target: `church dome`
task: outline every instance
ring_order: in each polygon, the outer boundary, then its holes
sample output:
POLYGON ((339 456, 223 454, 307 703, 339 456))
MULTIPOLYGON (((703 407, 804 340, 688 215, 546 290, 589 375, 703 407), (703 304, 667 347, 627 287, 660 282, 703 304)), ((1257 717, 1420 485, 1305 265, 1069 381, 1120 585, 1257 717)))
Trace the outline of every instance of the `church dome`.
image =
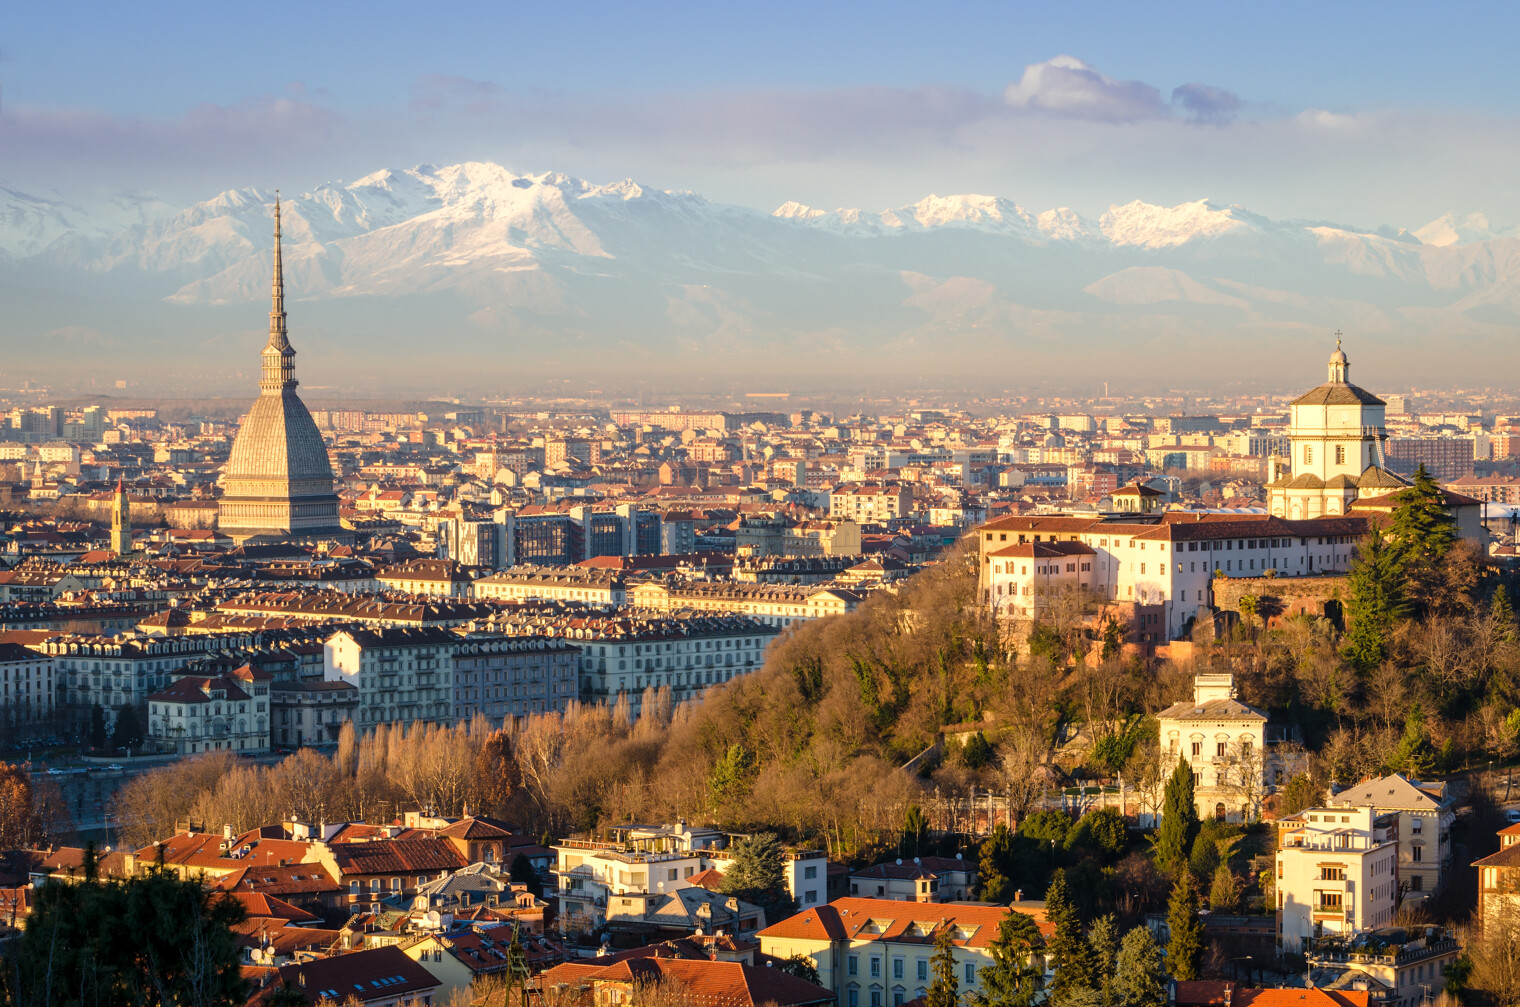
POLYGON ((261 355, 260 393, 239 430, 224 471, 223 496, 219 506, 219 527, 238 541, 281 539, 347 538, 340 524, 332 470, 325 444, 311 416, 295 389, 294 350, 287 338, 280 242, 280 207, 276 199, 274 261, 269 339, 261 355))
POLYGON ((269 495, 263 490, 277 484, 300 496, 303 491, 332 493, 333 475, 325 444, 308 410, 294 390, 275 395, 263 394, 255 401, 238 433, 224 471, 226 493, 247 492, 253 495, 269 495))

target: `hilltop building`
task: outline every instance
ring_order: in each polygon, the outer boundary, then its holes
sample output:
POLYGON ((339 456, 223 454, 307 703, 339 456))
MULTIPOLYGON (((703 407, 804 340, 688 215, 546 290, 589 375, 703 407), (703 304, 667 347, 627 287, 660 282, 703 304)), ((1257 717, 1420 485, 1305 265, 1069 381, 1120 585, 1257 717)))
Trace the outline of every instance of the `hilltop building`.
POLYGON ((339 521, 332 469, 322 437, 304 403, 296 393, 294 350, 287 337, 281 253, 280 208, 276 200, 269 341, 262 352, 260 392, 237 435, 224 471, 224 492, 219 509, 219 528, 239 544, 252 540, 265 541, 348 539, 339 521))
POLYGON ((1294 520, 1347 515, 1354 500, 1387 495, 1409 485, 1409 481, 1384 468, 1383 445, 1386 440, 1385 401, 1349 382, 1349 360, 1338 342, 1329 360, 1327 382, 1292 401, 1289 431, 1291 471, 1282 470, 1274 459, 1267 486, 1271 515, 1294 520))

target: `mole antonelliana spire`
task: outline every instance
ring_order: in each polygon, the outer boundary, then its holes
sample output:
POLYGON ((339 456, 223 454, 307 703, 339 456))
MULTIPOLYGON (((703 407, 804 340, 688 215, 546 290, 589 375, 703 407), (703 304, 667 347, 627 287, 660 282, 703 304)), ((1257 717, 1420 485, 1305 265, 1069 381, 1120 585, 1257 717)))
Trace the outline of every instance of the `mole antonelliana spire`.
POLYGON ((325 445, 310 414, 295 391, 294 350, 289 341, 284 296, 280 202, 277 195, 274 210, 274 238, 269 339, 261 354, 260 393, 240 427, 224 472, 224 491, 219 510, 219 528, 238 542, 292 540, 347 539, 338 517, 338 501, 333 489, 333 476, 325 445))

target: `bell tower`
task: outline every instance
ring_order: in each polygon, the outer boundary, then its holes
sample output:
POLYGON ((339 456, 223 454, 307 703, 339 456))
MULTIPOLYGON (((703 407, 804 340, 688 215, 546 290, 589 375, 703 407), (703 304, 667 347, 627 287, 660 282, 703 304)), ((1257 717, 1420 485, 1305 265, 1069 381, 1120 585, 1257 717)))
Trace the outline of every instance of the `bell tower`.
POLYGON ((130 521, 130 506, 123 480, 119 478, 112 506, 111 550, 118 558, 128 558, 132 553, 132 539, 130 521))

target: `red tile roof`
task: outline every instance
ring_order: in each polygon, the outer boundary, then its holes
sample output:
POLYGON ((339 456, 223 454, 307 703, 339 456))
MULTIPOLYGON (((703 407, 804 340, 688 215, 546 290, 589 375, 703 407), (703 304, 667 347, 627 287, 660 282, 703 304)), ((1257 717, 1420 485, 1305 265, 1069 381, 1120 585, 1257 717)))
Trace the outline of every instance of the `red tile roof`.
POLYGON ((446 838, 429 838, 385 840, 339 844, 331 847, 335 861, 343 876, 382 874, 440 870, 454 871, 467 866, 467 862, 446 838))
POLYGON ((279 972, 282 979, 294 986, 313 1004, 324 996, 339 1002, 352 995, 361 1001, 407 999, 406 995, 420 995, 436 990, 440 981, 424 967, 395 946, 384 946, 321 959, 281 966, 279 972))

